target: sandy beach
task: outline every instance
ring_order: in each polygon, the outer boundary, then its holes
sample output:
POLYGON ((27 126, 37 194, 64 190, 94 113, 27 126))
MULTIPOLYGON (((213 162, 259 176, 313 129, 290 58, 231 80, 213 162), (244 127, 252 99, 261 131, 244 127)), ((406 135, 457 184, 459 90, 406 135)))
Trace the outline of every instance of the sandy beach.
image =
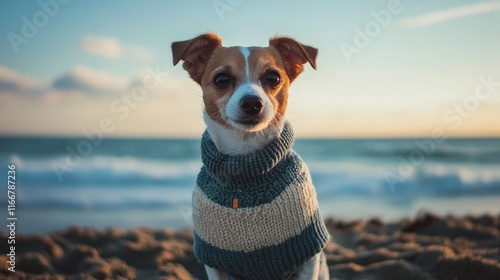
MULTIPOLYGON (((450 279, 500 279, 500 216, 482 215, 484 216, 441 217, 428 213, 422 213, 415 217, 385 224, 379 219, 345 221, 329 217, 326 222, 332 237, 325 250, 332 279, 450 279)), ((127 231, 117 228, 101 230, 92 228, 72 227, 65 230, 44 235, 17 235, 15 273, 8 271, 6 232, 1 232, 0 278, 5 279, 207 279, 202 265, 198 263, 192 252, 193 237, 190 229, 178 230, 164 229, 138 228, 127 231)))

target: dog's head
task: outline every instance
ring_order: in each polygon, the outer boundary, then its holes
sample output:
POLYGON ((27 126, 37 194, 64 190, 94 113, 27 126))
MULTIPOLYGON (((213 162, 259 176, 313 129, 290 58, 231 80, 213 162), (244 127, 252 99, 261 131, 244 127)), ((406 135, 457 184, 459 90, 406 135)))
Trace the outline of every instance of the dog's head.
POLYGON ((202 87, 206 113, 212 119, 218 123, 225 126, 248 132, 260 131, 271 124, 281 122, 287 107, 288 89, 291 83, 303 70, 303 64, 308 63, 315 69, 318 49, 301 44, 293 39, 285 37, 275 37, 270 39, 268 47, 222 47, 222 41, 220 37, 212 33, 208 33, 189 40, 172 43, 173 61, 174 65, 183 60, 183 66, 193 80, 197 82, 202 87))

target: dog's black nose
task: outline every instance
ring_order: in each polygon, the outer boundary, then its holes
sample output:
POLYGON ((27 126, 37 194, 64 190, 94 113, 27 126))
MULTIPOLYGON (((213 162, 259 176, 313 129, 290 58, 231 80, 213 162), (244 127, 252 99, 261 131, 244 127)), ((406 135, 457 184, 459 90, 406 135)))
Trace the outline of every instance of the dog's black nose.
POLYGON ((240 104, 241 109, 246 113, 250 115, 255 115, 259 114, 262 110, 263 106, 263 102, 261 98, 257 96, 253 95, 247 95, 241 99, 240 104))

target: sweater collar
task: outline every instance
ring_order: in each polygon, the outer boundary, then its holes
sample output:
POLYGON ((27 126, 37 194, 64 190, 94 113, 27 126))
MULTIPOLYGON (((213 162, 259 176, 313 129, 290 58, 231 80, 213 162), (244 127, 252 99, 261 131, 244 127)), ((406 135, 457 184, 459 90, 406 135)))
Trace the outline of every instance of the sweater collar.
POLYGON ((283 129, 279 137, 273 140, 263 148, 251 154, 233 156, 220 153, 216 147, 207 131, 203 133, 201 144, 202 161, 209 174, 220 182, 225 188, 242 190, 256 185, 266 180, 266 176, 290 151, 292 147, 294 136, 293 129, 289 123, 285 121, 283 129))

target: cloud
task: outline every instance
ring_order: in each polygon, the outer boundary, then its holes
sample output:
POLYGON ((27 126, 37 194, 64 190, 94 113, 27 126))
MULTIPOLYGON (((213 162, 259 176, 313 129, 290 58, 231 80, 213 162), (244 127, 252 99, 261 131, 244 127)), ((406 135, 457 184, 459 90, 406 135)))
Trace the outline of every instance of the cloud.
POLYGON ((114 76, 108 73, 83 66, 77 66, 70 71, 55 80, 52 85, 54 89, 63 90, 71 90, 82 91, 90 93, 116 92, 120 92, 126 89, 129 83, 127 79, 120 77, 114 76))
POLYGON ((123 48, 125 56, 129 56, 135 59, 142 61, 150 61, 153 59, 153 55, 149 50, 136 46, 124 46, 124 48, 123 48))
POLYGON ((118 58, 122 56, 122 45, 116 39, 109 37, 100 37, 88 36, 83 39, 81 43, 81 49, 88 53, 94 54, 102 56, 106 58, 118 58))
POLYGON ((29 100, 37 100, 43 105, 71 104, 77 104, 84 100, 91 101, 98 97, 100 103, 105 98, 113 99, 125 95, 129 95, 139 87, 146 91, 148 99, 163 103, 172 103, 179 102, 185 97, 193 97, 201 102, 201 92, 190 78, 173 78, 159 68, 144 68, 131 77, 123 77, 114 75, 110 73, 80 65, 64 72, 47 83, 41 83, 28 76, 23 75, 7 67, 0 65, 0 107, 4 108, 10 104, 22 102, 29 100))
POLYGON ((441 11, 428 13, 417 17, 401 20, 397 22, 397 26, 401 28, 415 28, 432 25, 438 24, 443 22, 465 17, 483 13, 491 12, 495 11, 500 10, 500 1, 488 1, 459 7, 441 11))
POLYGON ((153 59, 153 55, 151 51, 141 47, 137 46, 130 45, 126 45, 111 37, 87 36, 81 42, 80 46, 82 50, 88 53, 112 59, 127 58, 132 58, 141 61, 150 61, 153 59))
MULTIPOLYGON (((81 136, 82 129, 96 129, 104 118, 111 119, 117 128, 113 135, 172 136, 198 135, 204 126, 201 115, 202 105, 201 91, 195 83, 185 75, 183 78, 173 77, 160 66, 142 69, 132 76, 120 77, 84 66, 77 66, 52 79, 40 89, 38 95, 24 94, 30 90, 8 91, 0 92, 0 134, 53 135, 70 135, 81 136), (182 122, 177 121, 180 115, 184 116, 182 122), (135 112, 123 116, 124 112, 135 112), (125 102, 123 96, 128 97, 125 102)), ((15 84, 29 84, 30 79, 0 65, 0 80, 21 81, 15 84)))
POLYGON ((0 92, 8 91, 15 92, 37 89, 42 84, 31 77, 21 74, 15 71, 4 66, 0 66, 0 92))

